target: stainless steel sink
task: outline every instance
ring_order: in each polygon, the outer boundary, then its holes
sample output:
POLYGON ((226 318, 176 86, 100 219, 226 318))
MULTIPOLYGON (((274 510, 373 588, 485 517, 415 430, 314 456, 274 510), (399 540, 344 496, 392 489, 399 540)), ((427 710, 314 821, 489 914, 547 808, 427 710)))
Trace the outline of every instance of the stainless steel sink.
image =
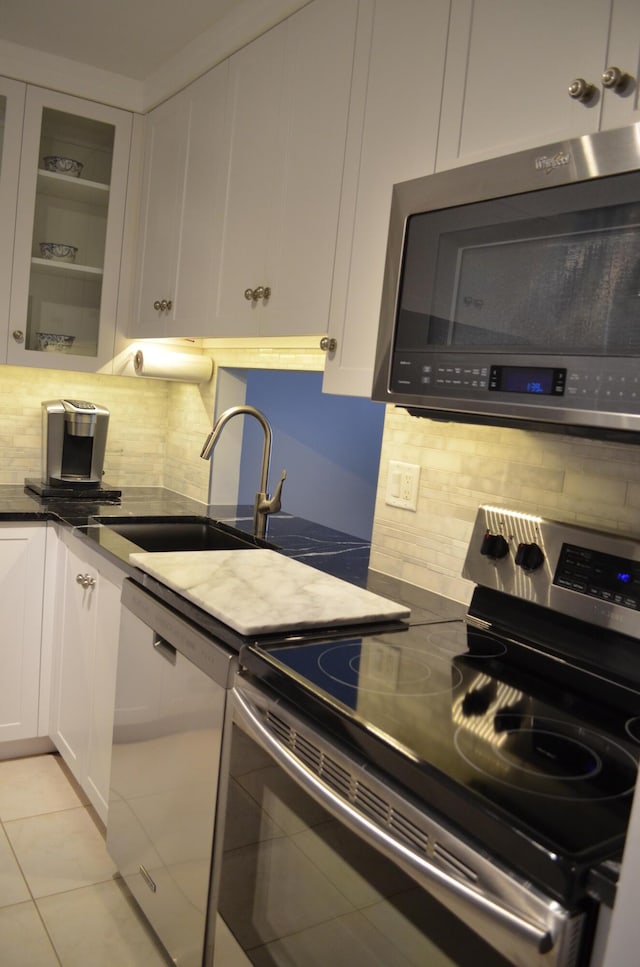
POLYGON ((155 552, 223 550, 274 546, 253 537, 228 526, 205 517, 142 517, 136 518, 94 517, 95 521, 145 551, 155 552))

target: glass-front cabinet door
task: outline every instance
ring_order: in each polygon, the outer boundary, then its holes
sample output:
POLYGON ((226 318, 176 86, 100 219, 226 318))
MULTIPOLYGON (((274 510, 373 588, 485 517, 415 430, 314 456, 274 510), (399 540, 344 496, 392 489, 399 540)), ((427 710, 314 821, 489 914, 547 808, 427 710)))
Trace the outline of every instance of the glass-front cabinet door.
POLYGON ((113 356, 132 119, 130 113, 31 86, 27 91, 13 273, 8 361, 15 364, 41 365, 50 368, 107 372, 113 356))
POLYGON ((6 362, 6 343, 9 330, 9 317, 11 282, 20 158, 20 150, 26 86, 19 82, 0 77, 0 363, 6 362))

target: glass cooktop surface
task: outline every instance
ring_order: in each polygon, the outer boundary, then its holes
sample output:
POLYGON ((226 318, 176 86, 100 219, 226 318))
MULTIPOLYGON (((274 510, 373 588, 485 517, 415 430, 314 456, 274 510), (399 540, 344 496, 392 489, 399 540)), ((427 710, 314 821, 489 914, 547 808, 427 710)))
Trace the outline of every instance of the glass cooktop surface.
POLYGON ((621 851, 629 816, 640 751, 640 695, 622 712, 612 704, 595 703, 580 691, 529 670, 513 657, 522 647, 518 642, 472 628, 461 622, 448 622, 342 639, 253 645, 240 657, 245 668, 353 748, 430 807, 512 861, 519 861, 527 874, 563 894, 578 871, 621 851))

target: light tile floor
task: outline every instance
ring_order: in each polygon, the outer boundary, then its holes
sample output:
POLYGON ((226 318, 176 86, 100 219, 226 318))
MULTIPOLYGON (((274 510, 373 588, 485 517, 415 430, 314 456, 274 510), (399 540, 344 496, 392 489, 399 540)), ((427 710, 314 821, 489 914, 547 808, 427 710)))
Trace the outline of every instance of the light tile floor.
POLYGON ((123 885, 106 850, 103 828, 58 755, 42 755, 30 758, 0 761, 0 964, 4 967, 113 967, 165 967, 169 962, 123 885))

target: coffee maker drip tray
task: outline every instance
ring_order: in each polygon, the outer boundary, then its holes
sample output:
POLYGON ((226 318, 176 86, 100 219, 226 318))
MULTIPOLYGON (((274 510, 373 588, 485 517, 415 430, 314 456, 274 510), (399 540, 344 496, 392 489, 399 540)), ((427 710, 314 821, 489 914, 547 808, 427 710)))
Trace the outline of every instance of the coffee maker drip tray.
POLYGON ((96 484, 91 484, 81 481, 74 483, 65 482, 58 485, 54 485, 35 478, 25 478, 25 488, 42 498, 47 499, 120 503, 122 491, 103 482, 96 484))

